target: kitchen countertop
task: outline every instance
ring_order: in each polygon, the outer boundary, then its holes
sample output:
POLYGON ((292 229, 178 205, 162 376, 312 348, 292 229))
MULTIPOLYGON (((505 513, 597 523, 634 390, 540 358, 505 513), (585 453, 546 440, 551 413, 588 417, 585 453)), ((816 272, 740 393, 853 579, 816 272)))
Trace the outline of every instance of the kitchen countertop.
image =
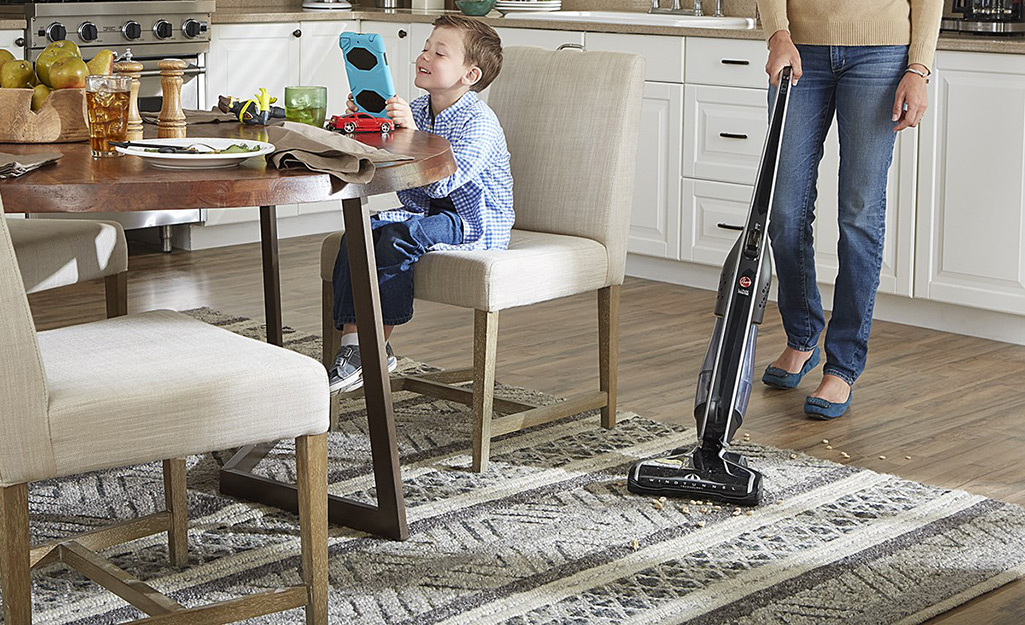
MULTIPOLYGON (((323 11, 285 10, 275 7, 228 7, 215 11, 213 18, 214 23, 270 23, 274 22, 364 20, 429 23, 446 11, 362 8, 357 6, 353 10, 339 11, 323 11)), ((743 30, 629 25, 601 23, 520 19, 508 21, 501 17, 484 17, 483 21, 495 27, 504 27, 613 33, 703 37, 762 40, 765 34, 759 29, 743 30)), ((1012 38, 948 33, 941 33, 936 47, 940 50, 948 50, 1019 54, 1025 54, 1025 37, 1012 38)), ((0 15, 0 29, 24 29, 24 19, 0 15)))

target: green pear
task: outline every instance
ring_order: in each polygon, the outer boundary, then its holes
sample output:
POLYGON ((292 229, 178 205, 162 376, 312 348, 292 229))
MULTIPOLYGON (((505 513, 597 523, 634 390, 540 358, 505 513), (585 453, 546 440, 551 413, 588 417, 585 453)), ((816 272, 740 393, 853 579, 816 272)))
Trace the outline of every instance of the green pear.
POLYGON ((0 69, 0 87, 9 88, 32 88, 37 84, 35 74, 32 68, 32 64, 27 61, 7 61, 0 69))
POLYGON ((108 75, 112 74, 115 54, 112 50, 105 49, 99 51, 87 64, 90 75, 108 75))
POLYGON ((31 106, 31 111, 37 111, 41 109, 46 99, 51 92, 50 88, 43 84, 39 84, 34 87, 34 92, 32 97, 31 106))
POLYGON ((13 54, 7 50, 3 49, 0 49, 0 67, 2 67, 6 62, 11 61, 16 59, 13 54))

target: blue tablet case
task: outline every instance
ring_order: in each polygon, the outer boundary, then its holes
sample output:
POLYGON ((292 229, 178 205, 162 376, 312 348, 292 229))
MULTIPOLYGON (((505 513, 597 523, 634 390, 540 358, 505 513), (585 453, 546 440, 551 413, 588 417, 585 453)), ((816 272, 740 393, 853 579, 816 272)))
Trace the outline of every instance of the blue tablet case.
POLYGON ((395 95, 395 91, 391 72, 387 60, 383 38, 379 34, 344 32, 339 35, 339 45, 342 51, 351 92, 358 110, 376 117, 387 117, 386 109, 386 100, 395 95))

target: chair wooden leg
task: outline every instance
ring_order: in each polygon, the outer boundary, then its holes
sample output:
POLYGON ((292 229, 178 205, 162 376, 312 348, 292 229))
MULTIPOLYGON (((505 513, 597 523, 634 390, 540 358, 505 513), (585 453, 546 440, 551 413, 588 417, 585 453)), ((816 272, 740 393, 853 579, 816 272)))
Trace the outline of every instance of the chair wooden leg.
POLYGON ((619 306, 620 296, 620 285, 613 285, 598 290, 599 350, 600 389, 607 394, 607 403, 601 410, 601 424, 603 428, 610 429, 616 426, 618 367, 619 306))
POLYGON ((127 296, 127 272, 121 272, 105 278, 106 310, 108 318, 127 315, 128 311, 127 296))
POLYGON ((498 312, 475 310, 473 372, 473 392, 474 428, 472 469, 476 472, 486 471, 489 461, 496 364, 498 324, 498 312))
POLYGON ((335 327, 333 316, 333 306, 334 298, 332 281, 322 281, 322 335, 323 339, 322 356, 322 362, 328 370, 333 364, 336 351, 339 346, 342 332, 335 327))
POLYGON ((0 592, 2 596, 4 625, 31 625, 31 572, 29 554, 29 531, 27 489, 27 484, 18 484, 13 486, 0 488, 0 592))
POLYGON ((166 510, 171 513, 171 520, 168 535, 169 558, 173 566, 184 567, 188 561, 188 545, 187 534, 188 522, 186 472, 186 459, 168 459, 163 461, 163 478, 166 510))
POLYGON ((306 625, 328 625, 328 578, 327 509, 328 503, 327 480, 327 433, 318 435, 297 437, 295 441, 298 501, 302 558, 302 577, 309 590, 309 599, 306 608, 306 625))

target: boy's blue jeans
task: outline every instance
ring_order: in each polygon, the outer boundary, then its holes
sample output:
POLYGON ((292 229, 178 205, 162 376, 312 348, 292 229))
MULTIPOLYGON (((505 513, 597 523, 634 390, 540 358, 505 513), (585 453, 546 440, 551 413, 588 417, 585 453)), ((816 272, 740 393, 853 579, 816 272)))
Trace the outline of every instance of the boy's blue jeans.
MULTIPOLYGON (((778 303, 789 347, 801 351, 813 350, 826 323, 815 273, 812 225, 816 198, 816 181, 824 140, 835 113, 839 132, 840 154, 838 210, 839 230, 839 267, 834 290, 833 309, 825 339, 826 363, 823 371, 853 384, 865 367, 875 296, 879 281, 884 238, 887 176, 895 139, 892 111, 896 90, 907 66, 907 46, 836 46, 798 45, 803 71, 798 85, 792 88, 783 139, 769 229, 778 280, 778 303)), ((774 101, 776 89, 770 86, 769 103, 774 101)))
MULTIPOLYGON (((376 260, 383 325, 399 325, 409 321, 413 314, 413 266, 432 246, 439 243, 456 244, 463 242, 462 221, 453 208, 431 208, 426 216, 414 216, 406 221, 392 222, 376 219, 371 222, 376 260)), ((346 237, 343 236, 333 271, 334 304, 333 315, 336 328, 341 329, 343 325, 355 323, 355 318, 346 237)))

